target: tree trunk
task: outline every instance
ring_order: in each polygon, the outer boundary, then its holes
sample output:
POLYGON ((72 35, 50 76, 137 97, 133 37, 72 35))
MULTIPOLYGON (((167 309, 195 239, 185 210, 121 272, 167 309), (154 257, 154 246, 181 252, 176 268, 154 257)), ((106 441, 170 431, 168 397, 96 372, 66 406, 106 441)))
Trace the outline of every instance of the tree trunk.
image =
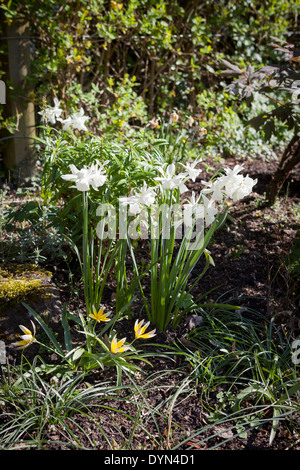
POLYGON ((7 144, 4 149, 4 165, 8 168, 18 168, 21 179, 33 175, 35 168, 35 160, 34 155, 33 140, 36 135, 35 126, 35 112, 33 103, 27 98, 29 90, 26 84, 26 78, 30 73, 31 52, 30 51, 30 41, 28 37, 30 33, 28 23, 24 22, 14 22, 6 28, 8 54, 6 59, 4 80, 9 81, 13 87, 13 92, 6 87, 6 104, 4 110, 5 117, 16 116, 18 126, 13 135, 8 137, 7 144))
POLYGON ((273 205, 283 184, 286 180, 292 170, 300 161, 300 136, 295 134, 287 146, 282 156, 277 169, 274 174, 268 186, 266 194, 266 198, 268 205, 273 205))

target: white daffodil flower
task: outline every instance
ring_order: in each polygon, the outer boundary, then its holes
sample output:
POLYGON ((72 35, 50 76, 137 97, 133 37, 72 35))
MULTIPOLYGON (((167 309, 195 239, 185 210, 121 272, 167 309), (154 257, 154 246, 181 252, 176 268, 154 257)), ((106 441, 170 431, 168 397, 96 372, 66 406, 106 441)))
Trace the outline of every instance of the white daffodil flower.
POLYGON ((225 196, 231 199, 235 202, 240 199, 250 194, 254 185, 257 183, 257 179, 254 180, 248 176, 244 177, 243 175, 239 174, 243 167, 242 165, 236 165, 232 170, 227 168, 225 170, 226 174, 217 179, 218 184, 224 188, 225 196))
POLYGON ((176 170, 175 164, 171 164, 169 165, 168 165, 165 172, 161 169, 159 169, 163 176, 154 178, 154 180, 160 183, 163 190, 164 189, 174 189, 179 188, 181 194, 189 190, 188 189, 185 185, 184 182, 186 179, 186 175, 182 174, 183 173, 177 174, 175 174, 176 170))
POLYGON ((200 203, 201 196, 200 196, 196 199, 194 191, 193 191, 189 201, 183 205, 184 213, 184 225, 190 227, 194 226, 195 220, 196 219, 204 219, 204 208, 203 204, 200 203))
POLYGON ((189 116, 188 120, 188 124, 191 128, 192 127, 195 121, 193 117, 194 116, 189 116))
POLYGON ((247 175, 247 176, 243 178, 243 180, 239 182, 236 186, 235 190, 232 194, 233 203, 249 195, 252 191, 253 186, 257 183, 257 179, 255 180, 254 180, 247 175))
POLYGON ((210 194, 212 199, 215 201, 219 201, 219 202, 223 200, 224 195, 222 190, 224 185, 223 184, 221 180, 220 182, 218 178, 217 180, 216 180, 212 182, 208 182, 202 181, 203 186, 204 185, 208 187, 203 189, 202 189, 201 193, 205 195, 210 194))
POLYGON ((215 219, 215 215, 218 213, 218 209, 215 207, 213 199, 209 199, 201 192, 200 196, 196 200, 194 191, 189 201, 183 205, 184 211, 184 219, 176 222, 176 228, 178 228, 183 221, 185 226, 191 227, 195 224, 196 220, 204 219, 206 226, 210 226, 215 219))
POLYGON ((192 164, 188 163, 185 165, 181 165, 185 168, 187 177, 193 181, 195 182, 196 179, 201 172, 203 170, 199 169, 196 169, 197 164, 201 162, 201 158, 198 159, 196 159, 192 164))
POLYGON ((170 121, 172 124, 176 124, 179 120, 179 114, 175 111, 173 111, 170 117, 170 121))
POLYGON ((236 165, 232 170, 227 168, 225 171, 226 174, 221 176, 212 182, 201 181, 207 187, 201 190, 202 194, 206 195, 210 194, 212 200, 217 201, 222 201, 223 197, 230 198, 235 202, 243 198, 251 193, 253 186, 257 183, 257 179, 255 180, 249 177, 248 174, 245 178, 243 175, 239 174, 243 167, 242 165, 236 165))
POLYGON ((64 120, 60 120, 62 124, 62 129, 68 131, 76 129, 86 131, 88 130, 86 126, 85 127, 85 123, 89 118, 90 117, 84 115, 84 110, 81 108, 78 113, 75 113, 70 116, 66 119, 64 120))
POLYGON ((148 126, 150 126, 151 129, 154 129, 159 127, 159 118, 153 118, 153 119, 149 121, 148 126))
POLYGON ((60 103, 58 99, 54 97, 54 107, 48 107, 38 112, 42 117, 43 120, 52 124, 56 124, 56 120, 61 120, 59 119, 63 110, 61 109, 60 108, 60 103))
POLYGON ((121 205, 129 205, 129 215, 135 215, 141 212, 143 206, 150 207, 155 201, 156 194, 155 193, 154 188, 148 188, 145 181, 142 188, 141 187, 141 192, 127 197, 119 197, 119 201, 121 205))
POLYGON ((206 227, 212 224, 215 219, 216 214, 218 213, 218 209, 215 207, 213 199, 209 199, 204 195, 202 193, 202 198, 204 209, 204 215, 206 227))
POLYGON ((179 210, 173 214, 176 216, 174 220, 173 225, 176 230, 182 225, 192 228, 198 220, 204 220, 204 205, 200 202, 201 198, 200 195, 197 199, 193 190, 190 199, 182 205, 183 211, 179 210))
POLYGON ((141 192, 136 195, 139 203, 147 206, 148 207, 152 205, 155 201, 156 194, 154 188, 147 188, 147 184, 145 181, 142 188, 141 187, 141 192))
POLYGON ((201 140, 203 138, 207 135, 207 129, 205 128, 200 128, 199 132, 199 136, 201 140))
POLYGON ((103 171, 103 166, 100 168, 98 168, 99 162, 95 163, 97 164, 92 164, 91 167, 85 167, 81 169, 77 169, 75 165, 71 164, 70 167, 72 174, 61 175, 64 180, 73 181, 75 182, 77 190, 84 192, 90 190, 90 185, 96 190, 106 182, 107 176, 103 171))

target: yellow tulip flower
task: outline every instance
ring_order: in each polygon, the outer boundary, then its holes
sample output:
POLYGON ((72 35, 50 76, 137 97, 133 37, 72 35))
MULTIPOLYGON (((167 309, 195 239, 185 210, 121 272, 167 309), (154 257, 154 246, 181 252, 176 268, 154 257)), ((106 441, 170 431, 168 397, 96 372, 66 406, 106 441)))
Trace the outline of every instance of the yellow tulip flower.
POLYGON ((20 341, 13 343, 12 344, 13 347, 16 347, 16 349, 23 349, 27 347, 31 344, 36 341, 35 337, 36 329, 34 323, 31 321, 33 328, 33 333, 27 328, 23 325, 19 325, 20 329, 26 334, 20 336, 20 341))
POLYGON ((93 305, 92 307, 93 313, 89 316, 94 319, 98 322, 107 322, 111 319, 108 318, 108 315, 111 313, 103 313, 103 308, 102 308, 97 311, 95 307, 93 305))
POLYGON ((148 333, 145 333, 145 331, 149 325, 151 323, 149 322, 144 322, 144 320, 140 321, 136 320, 134 327, 135 335, 135 337, 136 339, 141 338, 150 338, 156 335, 155 334, 156 329, 153 330, 148 333))
POLYGON ((130 349, 130 346, 125 346, 124 344, 126 340, 126 338, 124 338, 118 341, 116 335, 115 335, 111 343, 111 352, 114 354, 120 353, 130 349))

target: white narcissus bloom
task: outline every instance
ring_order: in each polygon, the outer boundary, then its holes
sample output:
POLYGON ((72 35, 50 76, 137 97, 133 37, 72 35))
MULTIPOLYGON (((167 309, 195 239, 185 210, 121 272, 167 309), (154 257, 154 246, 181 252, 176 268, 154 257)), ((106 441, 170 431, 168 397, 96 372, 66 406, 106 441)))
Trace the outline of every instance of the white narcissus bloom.
POLYGON ((163 190, 164 189, 174 189, 179 188, 181 194, 187 191, 188 190, 184 183, 186 179, 186 175, 182 174, 175 174, 176 170, 175 164, 172 164, 168 165, 165 172, 161 169, 158 170, 164 175, 162 177, 158 177, 154 178, 154 180, 160 183, 163 190))
POLYGON ((253 186, 257 183, 257 179, 254 180, 248 176, 244 177, 243 175, 239 174, 243 167, 242 165, 236 165, 232 170, 227 168, 225 171, 226 174, 217 179, 219 185, 223 186, 225 196, 231 199, 235 202, 240 199, 243 198, 251 193, 253 186))
POLYGON ((60 120, 61 112, 62 114, 62 109, 60 109, 60 103, 58 99, 54 97, 54 107, 48 107, 38 112, 42 117, 44 121, 46 121, 52 124, 56 124, 56 120, 60 120))
POLYGON ((219 184, 220 182, 223 186, 224 190, 227 197, 232 198, 232 195, 238 185, 242 182, 244 176, 239 174, 243 167, 242 165, 235 165, 235 166, 232 170, 228 168, 224 170, 226 174, 218 178, 219 184))
POLYGON ((173 111, 170 117, 170 122, 174 124, 176 124, 178 122, 179 118, 179 114, 175 111, 173 111))
POLYGON ((86 126, 85 127, 85 122, 90 118, 86 116, 85 117, 83 108, 81 108, 78 113, 75 113, 70 116, 66 119, 65 120, 61 120, 63 130, 67 130, 67 131, 76 129, 86 131, 88 130, 86 126))
POLYGON ((183 205, 184 213, 184 219, 180 220, 175 223, 175 228, 181 224, 183 221, 185 226, 191 227, 193 226, 195 222, 195 218, 198 219, 203 219, 204 217, 204 205, 199 202, 201 197, 199 196, 196 200, 194 191, 193 191, 189 201, 183 205))
POLYGON ((213 199, 209 199, 201 192, 200 196, 196 200, 194 191, 189 201, 183 205, 184 211, 184 217, 175 222, 174 227, 178 228, 183 222, 185 226, 192 227, 197 219, 204 219, 206 226, 211 225, 214 220, 217 213, 218 213, 218 209, 215 207, 213 199))
POLYGON ((153 119, 149 121, 148 125, 149 125, 151 129, 158 128, 159 126, 159 119, 155 118, 153 118, 153 119))
POLYGON ((204 137, 207 133, 207 129, 205 128, 200 128, 199 135, 200 139, 204 138, 204 137))
POLYGON ((218 213, 218 209, 216 208, 214 204, 214 200, 212 199, 209 200, 206 196, 202 194, 202 198, 204 209, 204 215, 206 226, 208 226, 212 224, 215 219, 215 215, 218 213))
POLYGON ((195 120, 194 119, 191 115, 188 119, 188 124, 191 128, 193 125, 195 120))
POLYGON ((147 188, 147 184, 148 183, 144 182, 141 192, 127 197, 119 197, 119 201, 121 205, 129 205, 129 212, 132 216, 137 214, 142 211, 142 206, 146 206, 148 207, 152 205, 155 201, 156 194, 155 193, 154 188, 147 188))
POLYGON ((119 200, 121 206, 124 206, 129 205, 129 214, 132 215, 136 215, 141 212, 141 207, 137 200, 136 196, 132 195, 134 196, 122 197, 120 197, 119 200))
POLYGON ((247 175, 243 180, 238 183, 235 190, 232 194, 232 198, 234 202, 235 202, 249 195, 252 191, 253 186, 257 183, 257 179, 255 180, 254 180, 247 175))
POLYGON ((243 198, 251 193, 253 186, 257 183, 257 179, 253 179, 248 176, 244 177, 243 175, 239 174, 243 167, 242 165, 237 165, 232 169, 225 169, 225 175, 221 176, 212 182, 201 182, 208 188, 202 189, 202 194, 206 195, 210 194, 212 199, 215 201, 222 201, 224 196, 231 199, 235 202, 243 198))
POLYGON ((74 181, 78 190, 84 192, 88 191, 90 188, 90 184, 94 190, 98 190, 98 188, 104 184, 107 178, 107 175, 103 173, 103 166, 106 162, 101 166, 98 161, 96 164, 92 164, 91 167, 85 167, 81 169, 77 169, 75 165, 71 164, 70 167, 72 173, 70 174, 62 175, 62 179, 70 181, 74 181), (100 165, 100 168, 97 166, 100 165))
POLYGON ((154 188, 147 188, 147 184, 148 183, 144 182, 141 192, 136 195, 138 204, 142 204, 148 206, 152 205, 155 201, 156 194, 155 193, 154 188))
POLYGON ((185 207, 187 206, 192 208, 192 210, 199 204, 200 196, 196 199, 194 190, 193 192, 192 190, 192 194, 190 198, 187 203, 185 203, 183 207, 185 207))
POLYGON ((91 171, 91 183, 92 187, 96 190, 100 187, 104 185, 107 179, 107 174, 105 174, 105 172, 104 167, 110 162, 107 160, 102 163, 102 164, 97 160, 95 164, 94 164, 90 167, 91 171))
POLYGON ((202 189, 201 193, 205 195, 210 193, 212 199, 215 201, 222 201, 224 195, 222 190, 224 185, 223 184, 221 180, 220 182, 218 178, 217 180, 216 180, 212 182, 208 182, 202 181, 202 185, 203 184, 208 187, 204 189, 202 189))
POLYGON ((197 169, 195 168, 197 164, 201 162, 201 158, 198 159, 197 159, 192 163, 187 163, 186 165, 182 165, 186 170, 186 174, 188 177, 190 179, 195 182, 196 179, 201 172, 202 171, 201 169, 197 169))

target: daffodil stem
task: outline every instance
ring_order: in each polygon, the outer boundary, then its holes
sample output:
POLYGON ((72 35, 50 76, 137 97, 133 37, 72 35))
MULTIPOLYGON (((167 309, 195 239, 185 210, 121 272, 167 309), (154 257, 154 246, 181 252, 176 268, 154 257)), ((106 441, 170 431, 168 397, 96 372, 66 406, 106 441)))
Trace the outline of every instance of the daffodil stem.
POLYGON ((88 198, 86 192, 83 192, 83 275, 84 291, 87 314, 89 314, 89 294, 88 290, 89 282, 88 269, 89 271, 89 259, 88 236, 88 198))
MULTIPOLYGON (((90 276, 93 275, 93 271, 91 272, 89 247, 88 224, 88 196, 86 192, 83 192, 83 273, 84 293, 87 319, 91 312, 90 308, 89 287, 90 284, 89 279, 90 276)), ((90 353, 91 351, 91 340, 89 336, 87 336, 87 348, 90 353)))

